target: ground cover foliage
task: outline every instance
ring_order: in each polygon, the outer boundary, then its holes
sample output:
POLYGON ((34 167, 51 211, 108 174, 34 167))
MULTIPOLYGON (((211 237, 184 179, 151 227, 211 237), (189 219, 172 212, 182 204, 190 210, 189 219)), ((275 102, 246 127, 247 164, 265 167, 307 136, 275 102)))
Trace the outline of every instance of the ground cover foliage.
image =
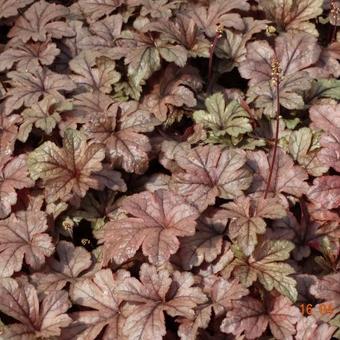
POLYGON ((66 1, 0 0, 0 305, 1 339, 115 339, 119 340, 200 339, 278 339, 315 340, 340 339, 340 227, 340 80, 340 34, 336 32, 340 21, 340 1, 306 0, 191 0, 90 0, 66 1))

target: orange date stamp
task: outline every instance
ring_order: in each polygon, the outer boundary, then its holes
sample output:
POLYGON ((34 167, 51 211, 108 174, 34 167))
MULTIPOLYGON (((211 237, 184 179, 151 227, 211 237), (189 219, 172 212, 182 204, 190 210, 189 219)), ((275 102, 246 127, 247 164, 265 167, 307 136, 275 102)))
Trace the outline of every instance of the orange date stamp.
POLYGON ((331 304, 327 303, 323 303, 316 306, 314 306, 311 304, 301 304, 300 306, 300 310, 303 316, 304 315, 312 315, 312 314, 314 310, 324 315, 325 314, 332 314, 334 311, 334 306, 331 304))

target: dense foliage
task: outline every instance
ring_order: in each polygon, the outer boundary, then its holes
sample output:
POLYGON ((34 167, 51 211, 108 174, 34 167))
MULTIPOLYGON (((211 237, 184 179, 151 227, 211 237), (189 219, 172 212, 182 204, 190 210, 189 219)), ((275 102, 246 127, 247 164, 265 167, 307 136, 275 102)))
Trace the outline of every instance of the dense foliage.
POLYGON ((1 339, 81 339, 86 340, 233 339, 326 340, 340 337, 340 82, 340 33, 340 2, 336 0, 74 0, 65 1, 0 0, 0 303, 1 339))

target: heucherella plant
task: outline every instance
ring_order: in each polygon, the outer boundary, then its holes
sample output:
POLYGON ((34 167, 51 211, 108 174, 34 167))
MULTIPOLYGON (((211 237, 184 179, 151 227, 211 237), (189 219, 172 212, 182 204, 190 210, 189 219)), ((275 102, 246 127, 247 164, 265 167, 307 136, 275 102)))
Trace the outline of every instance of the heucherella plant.
POLYGON ((230 339, 326 340, 340 339, 339 309, 340 305, 340 73, 340 1, 331 0, 0 0, 0 339, 148 340, 177 339, 183 340, 230 339))

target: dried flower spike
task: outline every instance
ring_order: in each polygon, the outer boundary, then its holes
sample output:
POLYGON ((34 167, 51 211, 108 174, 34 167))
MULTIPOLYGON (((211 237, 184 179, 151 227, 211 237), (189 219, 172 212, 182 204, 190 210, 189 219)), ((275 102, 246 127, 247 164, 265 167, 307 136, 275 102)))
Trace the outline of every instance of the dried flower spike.
POLYGON ((279 84, 282 79, 282 74, 281 76, 282 70, 280 64, 276 56, 274 56, 271 61, 271 80, 273 85, 279 84))
POLYGON ((340 8, 337 7, 335 0, 332 0, 330 6, 330 11, 332 18, 333 16, 334 21, 338 20, 337 19, 337 17, 340 13, 340 8))

